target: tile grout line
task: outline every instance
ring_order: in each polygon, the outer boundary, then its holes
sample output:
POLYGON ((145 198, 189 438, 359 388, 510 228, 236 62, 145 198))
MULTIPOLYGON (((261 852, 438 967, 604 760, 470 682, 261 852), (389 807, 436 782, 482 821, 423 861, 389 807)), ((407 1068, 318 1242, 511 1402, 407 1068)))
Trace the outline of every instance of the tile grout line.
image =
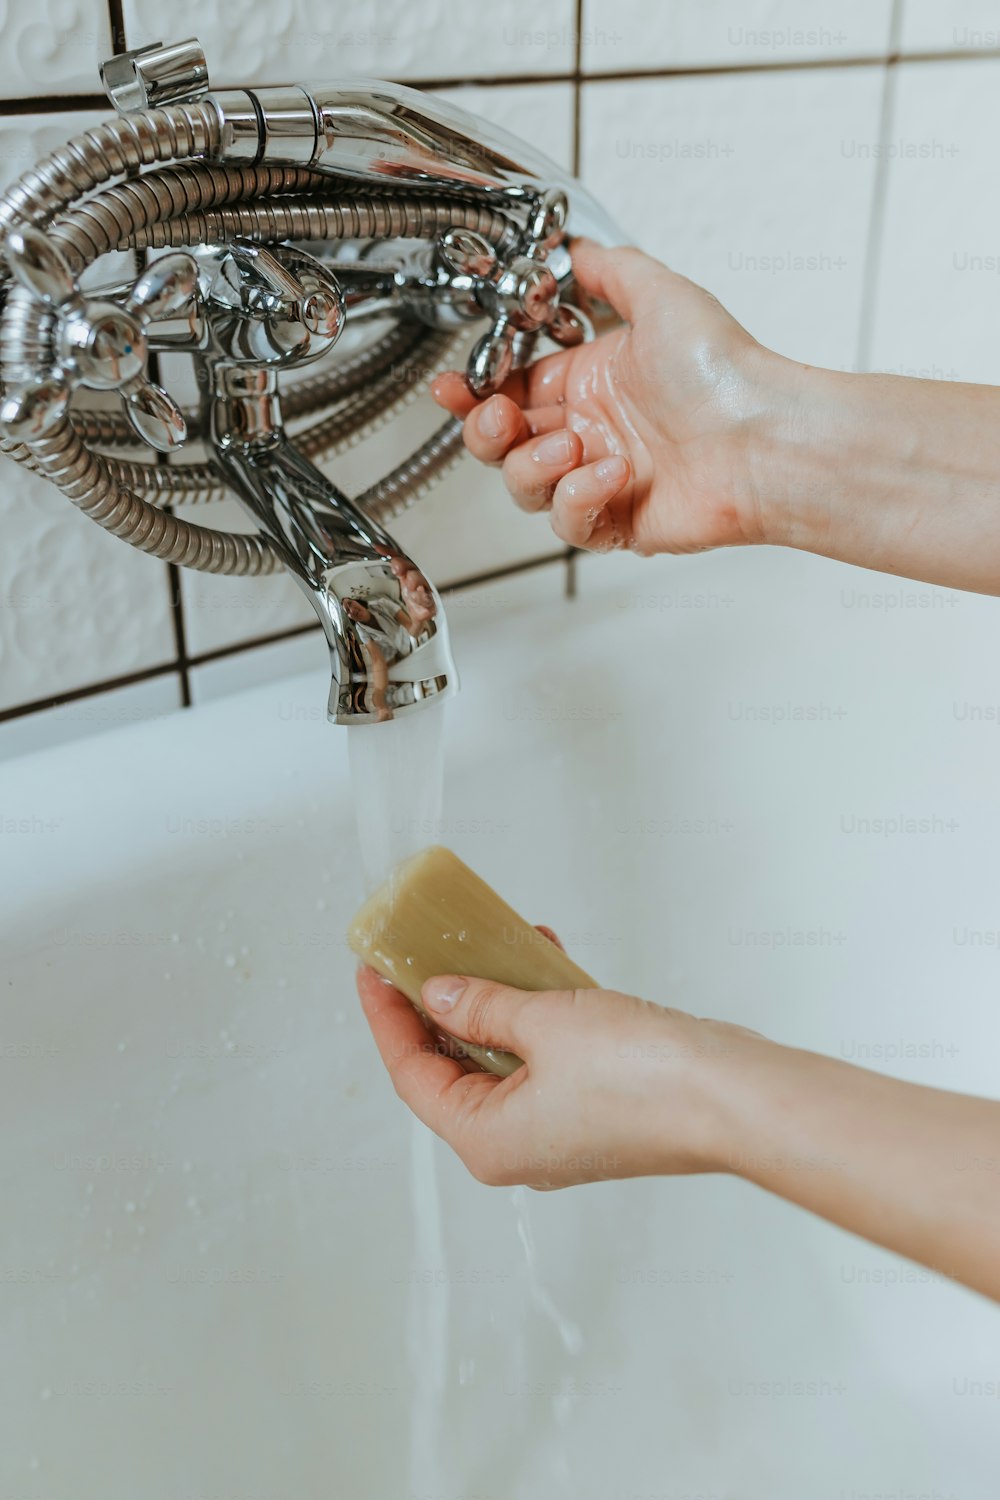
MULTIPOLYGON (((180 691, 181 708, 191 707, 191 693, 186 650, 186 635, 180 574, 177 564, 163 563, 170 607, 176 657, 175 663, 180 691)), ((128 50, 122 0, 108 0, 109 21, 113 53, 118 56, 128 50)), ((159 360, 156 352, 148 354, 148 373, 151 381, 160 384, 159 360)), ((149 264, 149 250, 135 259, 135 268, 138 273, 149 264)), ((166 455, 157 453, 155 461, 162 466, 167 463, 166 455)), ((172 514, 172 506, 163 505, 165 511, 172 514)))
POLYGON ((581 155, 581 134, 580 130, 581 112, 583 41, 584 0, 576 0, 575 13, 574 63, 572 76, 573 94, 572 161, 571 168, 574 176, 579 176, 581 155))
MULTIPOLYGON (((978 48, 901 53, 891 57, 885 54, 775 61, 627 69, 580 74, 581 81, 588 83, 644 81, 690 77, 736 76, 863 67, 881 67, 890 62, 905 64, 993 61, 1000 59, 1000 48, 978 48)), ((565 83, 573 84, 576 76, 573 70, 544 73, 474 75, 398 80, 409 87, 426 91, 466 87, 497 87, 565 83)), ((68 112, 92 109, 108 110, 108 100, 102 92, 84 92, 76 94, 36 95, 25 98, 0 98, 0 116, 68 112)), ((117 0, 109 0, 113 17, 117 0)))
MULTIPOLYGON (((178 673, 177 661, 170 660, 154 666, 0 710, 0 724, 94 696, 119 690, 142 682, 178 673)), ((289 628, 189 656, 187 662, 189 668, 195 668, 245 653, 250 655, 265 647, 319 632, 321 627, 318 621, 289 628)), ((544 567, 567 561, 568 554, 566 549, 485 572, 467 576, 440 588, 443 598, 544 567)))
POLYGON ((113 55, 118 55, 128 50, 126 41, 125 26, 123 10, 123 0, 107 0, 112 48, 113 55))
POLYGON ((0 710, 0 724, 27 717, 108 692, 115 692, 148 681, 176 674, 176 663, 172 659, 162 664, 76 688, 0 710))
POLYGON ((883 81, 879 121, 879 150, 874 169, 862 288, 862 294, 854 366, 856 371, 865 372, 870 369, 874 339, 874 324, 881 267, 888 194, 889 164, 887 146, 894 116, 903 0, 892 0, 889 27, 889 49, 883 81))

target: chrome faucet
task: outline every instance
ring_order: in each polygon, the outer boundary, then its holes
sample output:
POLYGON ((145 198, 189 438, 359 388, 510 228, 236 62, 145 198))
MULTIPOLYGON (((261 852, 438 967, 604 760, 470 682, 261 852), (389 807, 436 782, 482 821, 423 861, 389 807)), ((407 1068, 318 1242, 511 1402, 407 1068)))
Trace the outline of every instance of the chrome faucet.
POLYGON ((332 668, 329 717, 344 724, 387 720, 454 691, 457 684, 440 597, 417 565, 392 539, 383 524, 413 501, 461 455, 461 424, 450 420, 382 480, 350 499, 312 460, 355 442, 402 405, 434 370, 464 358, 469 389, 483 397, 533 357, 540 336, 569 347, 592 334, 585 312, 573 305, 568 231, 618 239, 614 226, 577 183, 522 142, 413 90, 378 82, 209 92, 207 63, 197 41, 125 53, 102 66, 102 80, 119 115, 52 154, 0 196, 0 359, 2 451, 51 478, 78 507, 134 546, 180 565, 248 576, 285 567, 311 600, 329 644, 332 668), (220 532, 174 513, 174 507, 234 493, 257 525, 256 535, 220 532), (201 395, 197 408, 185 411, 155 379, 158 354, 191 354, 201 395), (103 256, 124 250, 160 252, 132 284, 93 284, 103 256), (320 374, 288 382, 288 372, 326 360, 346 329, 359 344, 320 374), (119 392, 122 414, 85 407, 81 392, 119 392), (151 463, 117 456, 139 443, 168 456, 151 463), (457 344, 484 319, 489 327, 461 357, 457 344), (176 454, 189 441, 202 444, 203 458, 181 463, 176 454), (290 437, 286 422, 327 413, 290 437))

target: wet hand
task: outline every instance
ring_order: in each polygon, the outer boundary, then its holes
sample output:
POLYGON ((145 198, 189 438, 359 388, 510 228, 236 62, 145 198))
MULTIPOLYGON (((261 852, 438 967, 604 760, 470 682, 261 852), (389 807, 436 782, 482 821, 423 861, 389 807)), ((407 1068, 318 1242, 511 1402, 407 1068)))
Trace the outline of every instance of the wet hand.
POLYGON ((566 544, 596 550, 627 547, 644 554, 693 552, 717 546, 768 540, 763 505, 757 491, 757 446, 765 441, 770 405, 780 400, 770 389, 769 366, 778 358, 762 348, 708 293, 635 248, 604 249, 593 241, 573 241, 573 272, 582 291, 609 303, 628 324, 584 345, 548 356, 510 378, 500 393, 481 403, 471 395, 461 372, 440 375, 431 386, 436 401, 464 422, 465 446, 482 462, 501 467, 509 492, 525 511, 549 510, 553 530, 566 544))
POLYGON ((738 1027, 707 1021, 624 994, 602 990, 528 992, 478 979, 442 975, 424 985, 422 1001, 442 1032, 464 1041, 511 1050, 524 1060, 524 1066, 502 1080, 451 1057, 406 997, 369 968, 359 969, 358 986, 365 1014, 397 1093, 424 1123, 451 1145, 478 1181, 495 1185, 524 1183, 540 1189, 605 1179, 718 1170, 726 1158, 713 1089, 714 1066, 750 1035, 738 1027))

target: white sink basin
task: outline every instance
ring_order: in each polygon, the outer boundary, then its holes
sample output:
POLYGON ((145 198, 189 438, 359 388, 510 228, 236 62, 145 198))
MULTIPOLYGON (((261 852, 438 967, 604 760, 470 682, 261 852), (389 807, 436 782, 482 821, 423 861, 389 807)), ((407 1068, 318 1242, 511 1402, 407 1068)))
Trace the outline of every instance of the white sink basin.
MULTIPOLYGON (((365 1500, 713 1495, 773 1500, 869 1493, 986 1494, 1000 1450, 996 1406, 976 1383, 997 1379, 997 1312, 985 1302, 728 1178, 611 1184, 537 1197, 481 1187, 435 1142, 443 1223, 413 1211, 413 1161, 427 1189, 424 1140, 392 1092, 358 1010, 342 933, 360 895, 344 732, 325 725, 326 667, 318 638, 316 674, 0 766, 3 859, 2 1404, 7 1420, 0 1493, 63 1500, 209 1496, 365 1500), (522 1243, 525 1203, 538 1252, 533 1280, 522 1243)), ((513 606, 542 580, 501 583, 449 605, 464 690, 449 710, 447 823, 426 839, 449 843, 532 919, 552 923, 584 966, 608 983, 943 1087, 998 1094, 997 730, 952 707, 995 692, 996 603, 860 608, 846 594, 916 588, 809 559, 758 553, 655 563, 588 561, 580 600, 513 606), (909 832, 877 829, 891 819, 927 820, 909 832)))

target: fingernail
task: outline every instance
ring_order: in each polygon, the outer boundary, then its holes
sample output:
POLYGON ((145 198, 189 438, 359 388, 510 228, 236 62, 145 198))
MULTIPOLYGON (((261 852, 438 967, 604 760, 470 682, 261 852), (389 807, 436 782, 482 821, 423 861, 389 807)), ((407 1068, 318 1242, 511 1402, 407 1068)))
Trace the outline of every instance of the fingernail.
POLYGON ((538 462, 549 465, 560 465, 568 463, 573 456, 574 447, 571 434, 565 430, 560 430, 544 437, 533 450, 533 457, 538 462))
POLYGON ((503 408, 498 398, 492 396, 479 411, 477 419, 477 425, 482 435, 491 439, 499 439, 504 433, 505 424, 503 416, 503 408))
POLYGON ((595 466, 594 472, 595 476, 602 484, 621 484, 626 478, 628 471, 627 461, 621 455, 615 455, 602 460, 595 466))
POLYGON ((442 976, 427 981, 423 988, 422 995, 425 1005, 430 1009, 436 1011, 448 1011, 452 1009, 467 987, 466 979, 450 976, 442 976))

